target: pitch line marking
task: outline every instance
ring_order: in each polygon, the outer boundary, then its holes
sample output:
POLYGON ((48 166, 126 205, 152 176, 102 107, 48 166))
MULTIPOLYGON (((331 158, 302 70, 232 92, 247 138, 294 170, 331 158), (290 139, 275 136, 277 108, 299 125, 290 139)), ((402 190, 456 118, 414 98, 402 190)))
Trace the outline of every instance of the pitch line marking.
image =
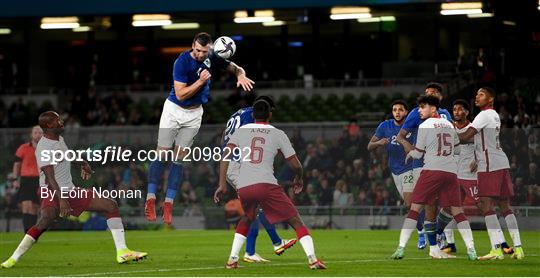
MULTIPOLYGON (((111 275, 126 274, 137 273, 160 272, 185 271, 210 270, 225 269, 224 265, 222 266, 203 267, 187 268, 163 269, 154 269, 136 270, 130 271, 108 272, 95 273, 75 274, 68 275, 63 277, 79 277, 90 276, 111 275)), ((348 260, 332 261, 328 262, 332 264, 337 263, 358 263, 381 262, 388 262, 392 260, 388 258, 389 259, 377 259, 355 260, 348 260)), ((263 264, 259 264, 258 266, 269 267, 278 266, 301 265, 307 265, 307 262, 292 262, 290 263, 263 264)), ((424 258, 409 258, 405 260, 431 260, 431 258, 428 257, 424 258)), ((528 256, 533 256, 532 254, 528 256)))
MULTIPOLYGON (((163 234, 150 235, 138 236, 135 234, 129 234, 129 232, 127 238, 129 239, 133 239, 156 238, 162 238, 163 234)), ((166 236, 179 237, 192 237, 192 236, 196 237, 219 236, 223 236, 223 234, 208 235, 196 234, 181 234, 173 235, 175 234, 171 234, 166 236)), ((100 240, 104 238, 100 237, 96 237, 88 238, 79 237, 77 238, 70 239, 69 238, 69 242, 75 241, 79 241, 100 240)), ((49 239, 45 238, 44 239, 40 239, 39 242, 67 242, 68 240, 64 239, 57 239, 53 238, 49 239)), ((21 240, 8 240, 4 241, 0 241, 0 244, 5 244, 20 243, 21 240)))

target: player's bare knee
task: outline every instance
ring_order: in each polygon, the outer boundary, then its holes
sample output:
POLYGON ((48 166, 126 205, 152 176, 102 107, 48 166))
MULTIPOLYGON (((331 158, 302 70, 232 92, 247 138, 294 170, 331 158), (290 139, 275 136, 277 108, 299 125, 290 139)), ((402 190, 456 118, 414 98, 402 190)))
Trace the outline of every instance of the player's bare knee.
POLYGON ((498 201, 498 204, 500 211, 504 212, 512 209, 510 203, 511 202, 507 199, 502 199, 498 201))
POLYGON ((288 223, 294 228, 295 228, 295 229, 300 227, 304 225, 302 221, 299 216, 296 216, 294 217, 290 219, 289 219, 288 223))
POLYGON ((45 230, 49 228, 54 222, 56 218, 56 216, 52 215, 42 215, 36 224, 36 227, 41 230, 45 230))
POLYGON ((492 210, 492 203, 490 198, 482 197, 479 202, 479 206, 483 213, 484 213, 488 212, 492 210))
POLYGON ((422 209, 423 206, 420 204, 413 203, 413 205, 412 203, 409 209, 410 210, 418 212, 422 209))
POLYGON ((436 206, 426 205, 425 208, 425 213, 426 211, 425 218, 427 220, 433 222, 435 221, 438 213, 437 208, 436 206))
POLYGON ((450 207, 450 209, 449 209, 451 214, 453 215, 451 216, 455 216, 459 214, 463 213, 463 208, 461 207, 450 207))

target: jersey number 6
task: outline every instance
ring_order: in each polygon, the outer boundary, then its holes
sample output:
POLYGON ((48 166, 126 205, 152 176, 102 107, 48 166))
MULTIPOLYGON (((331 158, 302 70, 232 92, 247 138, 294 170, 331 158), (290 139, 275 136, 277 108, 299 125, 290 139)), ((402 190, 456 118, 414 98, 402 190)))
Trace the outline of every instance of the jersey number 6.
POLYGON ((261 163, 262 162, 263 154, 263 149, 260 145, 265 143, 265 139, 262 137, 254 137, 251 142, 251 147, 250 145, 251 150, 250 159, 250 163, 257 164, 261 163), (259 146, 256 145, 259 143, 259 146))

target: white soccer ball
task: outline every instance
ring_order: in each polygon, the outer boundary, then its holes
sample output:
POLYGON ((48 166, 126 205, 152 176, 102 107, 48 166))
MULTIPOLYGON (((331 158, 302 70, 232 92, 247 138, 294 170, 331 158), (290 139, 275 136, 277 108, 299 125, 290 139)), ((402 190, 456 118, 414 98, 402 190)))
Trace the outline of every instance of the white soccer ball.
POLYGON ((236 46, 234 41, 229 37, 225 36, 224 36, 217 38, 214 43, 213 49, 215 54, 222 58, 227 59, 231 58, 234 54, 236 50, 236 46))

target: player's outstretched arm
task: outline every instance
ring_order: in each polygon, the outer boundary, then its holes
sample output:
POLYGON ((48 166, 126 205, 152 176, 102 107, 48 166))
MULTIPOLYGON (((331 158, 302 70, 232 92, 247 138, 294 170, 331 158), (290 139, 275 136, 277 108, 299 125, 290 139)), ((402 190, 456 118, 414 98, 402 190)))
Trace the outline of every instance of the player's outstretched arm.
POLYGON ((380 147, 387 145, 389 142, 390 141, 386 138, 379 139, 379 138, 374 135, 368 144, 367 149, 368 151, 372 151, 380 147))
POLYGON ((247 77, 244 69, 233 62, 230 62, 226 69, 229 72, 233 74, 237 77, 237 87, 243 86, 242 87, 244 91, 251 91, 253 88, 253 84, 255 84, 255 82, 247 77))
POLYGON ((53 165, 46 165, 41 168, 45 175, 49 188, 53 190, 54 198, 58 200, 59 200, 60 210, 60 216, 65 217, 69 216, 69 215, 72 210, 67 200, 63 198, 60 197, 61 191, 61 190, 55 178, 55 174, 54 170, 53 165))

